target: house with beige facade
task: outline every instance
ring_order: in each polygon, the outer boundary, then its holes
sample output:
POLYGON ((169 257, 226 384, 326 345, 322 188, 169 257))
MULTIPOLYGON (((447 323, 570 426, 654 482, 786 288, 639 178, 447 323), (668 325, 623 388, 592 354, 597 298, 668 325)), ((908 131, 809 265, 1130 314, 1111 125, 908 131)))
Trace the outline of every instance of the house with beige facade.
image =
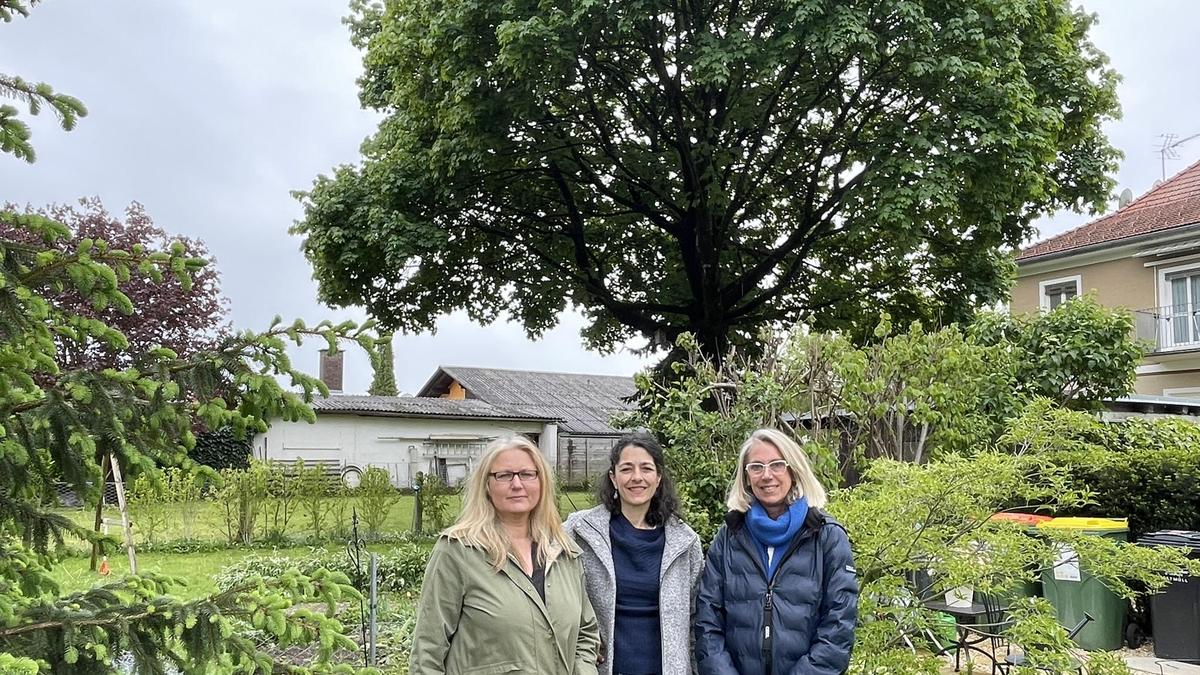
POLYGON ((1137 336, 1152 345, 1137 374, 1136 393, 1142 395, 1200 399, 1200 162, 1196 163, 1114 212, 1022 250, 1017 256, 1018 274, 1009 309, 1015 313, 1049 310, 1079 295, 1092 292, 1101 304, 1129 309, 1134 314, 1137 336))

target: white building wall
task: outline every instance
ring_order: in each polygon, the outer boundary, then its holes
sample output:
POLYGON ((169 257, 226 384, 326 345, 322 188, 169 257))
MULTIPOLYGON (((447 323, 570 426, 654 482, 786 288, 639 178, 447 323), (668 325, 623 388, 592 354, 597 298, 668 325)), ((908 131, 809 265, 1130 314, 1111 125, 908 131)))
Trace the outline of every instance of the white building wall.
MULTIPOLYGON (((343 467, 355 466, 364 471, 372 465, 387 469, 397 487, 409 487, 416 472, 436 472, 435 451, 427 447, 427 443, 440 441, 451 446, 476 440, 485 442, 497 437, 519 433, 536 436, 544 432, 543 422, 497 421, 393 417, 319 413, 315 423, 276 421, 267 432, 254 437, 255 456, 264 459, 288 461, 297 459, 314 460, 338 460, 343 467)), ((478 453, 450 452, 443 453, 449 479, 453 484, 472 468, 478 453)))

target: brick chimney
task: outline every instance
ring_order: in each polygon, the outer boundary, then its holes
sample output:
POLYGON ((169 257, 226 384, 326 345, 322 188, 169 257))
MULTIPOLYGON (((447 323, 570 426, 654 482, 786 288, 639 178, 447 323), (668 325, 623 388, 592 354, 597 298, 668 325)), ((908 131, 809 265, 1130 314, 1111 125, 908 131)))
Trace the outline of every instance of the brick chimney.
POLYGON ((319 370, 319 379, 327 386, 331 393, 341 393, 343 389, 343 362, 344 352, 340 351, 330 354, 328 349, 321 349, 320 353, 319 370))

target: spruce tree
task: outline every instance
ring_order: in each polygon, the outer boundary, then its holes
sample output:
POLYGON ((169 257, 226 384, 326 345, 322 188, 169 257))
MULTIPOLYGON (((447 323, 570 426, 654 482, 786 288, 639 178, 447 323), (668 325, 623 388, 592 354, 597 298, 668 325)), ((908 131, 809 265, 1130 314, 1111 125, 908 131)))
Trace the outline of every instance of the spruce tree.
MULTIPOLYGON (((43 82, 29 82, 18 76, 0 72, 0 98, 12 99, 24 105, 30 115, 37 115, 45 108, 49 108, 57 117, 62 128, 69 131, 73 129, 79 117, 87 116, 87 109, 81 101, 71 96, 57 92, 50 85, 43 82)), ((17 117, 21 113, 16 106, 0 104, 0 152, 12 154, 30 163, 35 162, 36 154, 30 142, 31 133, 27 124, 17 117)), ((0 0, 0 19, 7 23, 19 16, 28 16, 29 10, 39 0, 0 0)))
POLYGON ((68 537, 94 541, 103 539, 50 509, 61 483, 93 503, 101 497, 101 460, 106 456, 119 463, 127 479, 171 464, 192 470, 193 420, 243 436, 266 428, 266 419, 314 419, 307 402, 324 385, 290 366, 286 347, 315 334, 331 342, 348 338, 372 348, 376 339, 352 324, 284 325, 277 320, 265 333, 242 332, 228 335, 213 349, 183 358, 168 348, 153 348, 122 362, 137 365, 96 370, 64 368, 58 356, 61 342, 103 343, 114 349, 128 348, 128 338, 110 325, 52 300, 70 288, 97 307, 136 311, 120 284, 139 274, 157 281, 170 274, 186 286, 204 261, 187 257, 181 244, 168 251, 119 250, 100 240, 84 240, 72 251, 57 245, 71 234, 64 225, 38 214, 0 213, 0 220, 23 237, 0 237, 0 483, 0 662, 9 673, 38 668, 48 672, 111 673, 114 654, 128 653, 138 672, 160 673, 169 665, 182 672, 333 672, 327 662, 335 649, 355 647, 331 613, 339 598, 358 596, 344 575, 320 571, 308 577, 292 572, 274 580, 259 579, 212 596, 184 602, 169 595, 181 582, 151 573, 121 579, 81 592, 61 594, 48 571, 68 537), (319 642, 321 656, 311 669, 276 666, 249 636, 253 628, 280 645, 319 642), (289 378, 299 391, 284 390, 276 378, 289 378), (327 613, 309 609, 314 602, 327 606, 327 613))

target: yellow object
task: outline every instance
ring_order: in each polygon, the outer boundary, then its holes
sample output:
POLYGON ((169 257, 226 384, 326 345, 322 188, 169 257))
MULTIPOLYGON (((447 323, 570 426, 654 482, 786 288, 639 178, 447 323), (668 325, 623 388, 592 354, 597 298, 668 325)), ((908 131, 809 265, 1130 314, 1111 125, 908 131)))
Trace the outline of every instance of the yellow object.
POLYGON ((1099 531, 1128 531, 1128 519, 1121 519, 1078 517, 1061 517, 1038 523, 1037 528, 1063 529, 1090 532, 1099 531))

